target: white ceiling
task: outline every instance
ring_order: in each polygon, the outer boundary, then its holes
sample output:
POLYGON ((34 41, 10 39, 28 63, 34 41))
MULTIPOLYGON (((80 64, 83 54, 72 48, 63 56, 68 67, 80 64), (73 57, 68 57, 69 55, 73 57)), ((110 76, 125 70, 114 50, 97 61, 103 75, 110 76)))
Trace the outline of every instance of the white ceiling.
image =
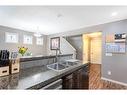
POLYGON ((112 7, 114 6, 0 6, 0 25, 2 25, 15 28, 29 31, 34 32, 40 32, 43 34, 48 35, 62 32, 69 31, 73 30, 90 26, 95 25, 101 24, 105 23, 119 20, 127 18, 127 7, 118 6, 112 7), (112 12, 116 12, 119 13, 115 16, 111 16, 112 12), (40 28, 37 28, 38 27, 40 28))

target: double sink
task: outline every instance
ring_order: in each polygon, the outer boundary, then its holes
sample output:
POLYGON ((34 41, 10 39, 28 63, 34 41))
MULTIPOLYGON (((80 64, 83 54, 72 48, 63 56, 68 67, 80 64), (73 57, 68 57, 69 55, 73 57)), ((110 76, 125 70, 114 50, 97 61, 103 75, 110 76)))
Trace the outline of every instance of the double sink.
POLYGON ((47 68, 55 71, 62 71, 70 67, 74 66, 78 64, 78 62, 72 62, 67 61, 63 62, 60 62, 54 63, 47 65, 47 68))

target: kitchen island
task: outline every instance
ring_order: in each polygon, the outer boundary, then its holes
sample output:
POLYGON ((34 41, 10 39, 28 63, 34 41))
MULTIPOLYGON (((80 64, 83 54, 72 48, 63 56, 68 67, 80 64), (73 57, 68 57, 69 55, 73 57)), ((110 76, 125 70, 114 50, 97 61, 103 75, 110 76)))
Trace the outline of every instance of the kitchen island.
MULTIPOLYGON (((87 63, 83 64, 82 62, 78 62, 78 64, 69 68, 68 68, 65 70, 58 72, 51 70, 48 69, 46 65, 42 66, 38 66, 25 69, 19 71, 21 72, 19 73, 7 76, 1 77, 0 78, 0 89, 43 89, 43 87, 59 79, 61 79, 65 82, 66 77, 75 72, 83 68, 83 75, 85 75, 85 71, 86 73, 88 69, 84 67, 87 67, 88 65, 87 63)), ((62 86, 63 90, 64 88, 67 89, 67 87, 65 87, 65 85, 66 83, 62 83, 63 85, 62 84, 63 88, 62 86)), ((71 89, 73 89, 72 87, 71 89)), ((75 78, 76 80, 76 77, 75 78)))

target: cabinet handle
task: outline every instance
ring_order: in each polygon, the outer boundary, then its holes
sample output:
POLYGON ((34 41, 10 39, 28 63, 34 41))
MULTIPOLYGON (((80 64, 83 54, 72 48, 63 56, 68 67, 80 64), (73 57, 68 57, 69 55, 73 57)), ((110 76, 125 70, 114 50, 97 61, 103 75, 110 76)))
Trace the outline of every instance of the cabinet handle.
POLYGON ((13 70, 15 71, 19 69, 15 68, 13 70))
POLYGON ((4 71, 2 71, 2 73, 6 73, 8 71, 6 70, 4 71))

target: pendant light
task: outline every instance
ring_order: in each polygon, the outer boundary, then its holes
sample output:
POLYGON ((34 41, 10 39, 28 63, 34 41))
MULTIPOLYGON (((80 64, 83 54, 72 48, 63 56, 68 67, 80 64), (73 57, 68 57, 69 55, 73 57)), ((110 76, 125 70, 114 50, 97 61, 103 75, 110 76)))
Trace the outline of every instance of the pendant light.
POLYGON ((37 32, 35 33, 34 34, 35 37, 41 37, 42 36, 40 32, 39 31, 39 27, 37 27, 37 32))

